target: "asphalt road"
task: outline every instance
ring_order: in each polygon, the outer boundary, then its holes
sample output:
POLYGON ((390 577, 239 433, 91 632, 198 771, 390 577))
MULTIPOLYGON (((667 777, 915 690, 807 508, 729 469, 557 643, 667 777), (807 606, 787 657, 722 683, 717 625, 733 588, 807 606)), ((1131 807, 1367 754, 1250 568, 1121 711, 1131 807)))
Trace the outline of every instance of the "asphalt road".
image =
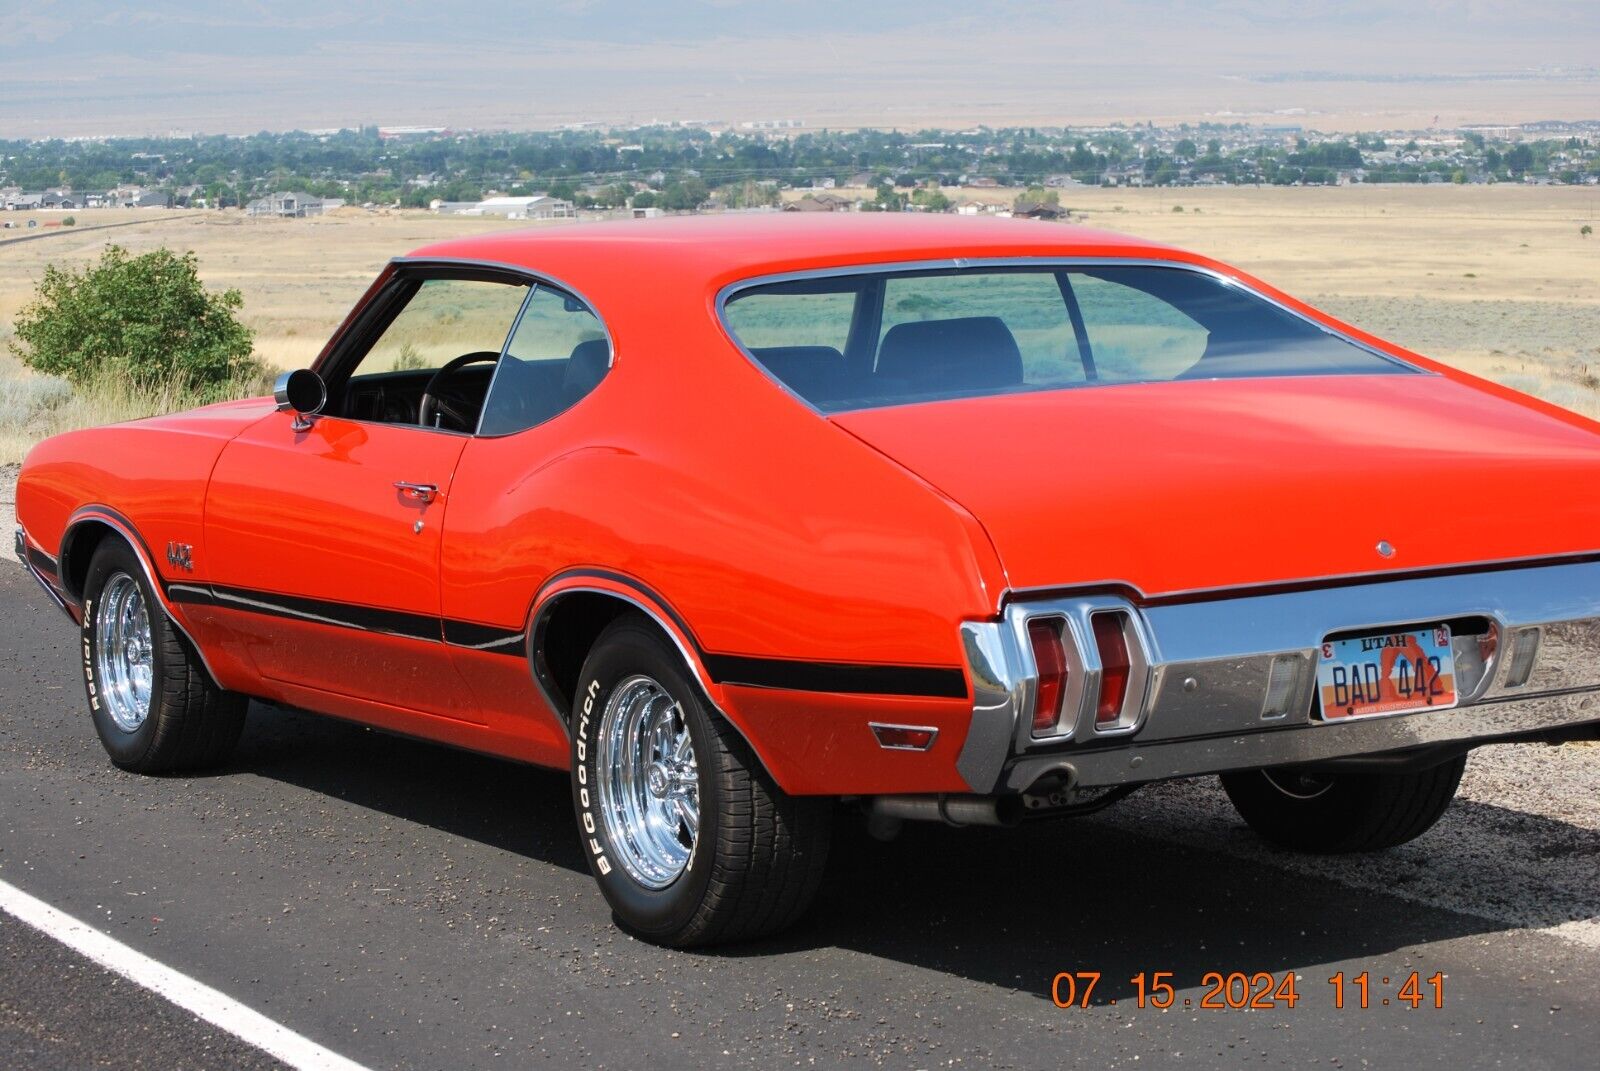
MULTIPOLYGON (((1593 1068, 1600 1013, 1600 748, 1496 748, 1474 757, 1463 799, 1428 837, 1378 859, 1310 862, 1263 848, 1229 814, 1213 783, 1154 788, 1099 816, 1007 832, 916 827, 886 846, 852 832, 840 838, 821 902, 806 924, 778 940, 711 953, 665 952, 617 931, 579 856, 564 777, 281 710, 255 706, 235 762, 211 777, 151 779, 122 773, 108 764, 83 711, 72 630, 19 569, 0 571, 0 878, 346 1056, 375 1068, 892 1066, 896 1067, 1408 1066, 1593 1068), (1295 971, 1301 1000, 1293 1010, 1199 1010, 1203 973, 1295 971), (1444 974, 1444 1008, 1380 1004, 1411 972, 1444 974), (1089 1008, 1060 1009, 1049 998, 1057 971, 1101 971, 1089 1008), (1176 1008, 1135 1007, 1134 973, 1173 971, 1176 1008), (1335 1010, 1329 976, 1370 972, 1372 1007, 1335 1010)), ((0 1064, 4 1067, 270 1067, 271 1061, 0 915, 0 1064)))

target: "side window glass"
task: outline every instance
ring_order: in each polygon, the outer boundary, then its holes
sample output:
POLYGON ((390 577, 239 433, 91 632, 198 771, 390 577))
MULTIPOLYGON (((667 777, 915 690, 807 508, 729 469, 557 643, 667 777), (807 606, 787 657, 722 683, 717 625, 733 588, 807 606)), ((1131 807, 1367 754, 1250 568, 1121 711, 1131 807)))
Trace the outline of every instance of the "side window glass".
POLYGON ((532 293, 514 329, 494 375, 478 431, 482 435, 496 436, 518 432, 546 421, 575 404, 596 387, 610 367, 610 345, 596 315, 578 299, 562 291, 541 285, 532 293))
POLYGON ((499 353, 527 293, 527 286, 474 280, 432 279, 424 282, 358 363, 356 376, 399 371, 436 370, 457 357, 473 352, 499 353))
POLYGON ((1083 317, 1099 380, 1110 382, 1173 379, 1194 366, 1206 354, 1210 331, 1173 305, 1145 291, 1116 282, 1074 272, 1069 277, 1083 317))
POLYGON ((330 411, 354 419, 396 424, 420 424, 469 433, 476 425, 495 363, 529 289, 528 285, 456 278, 423 280, 358 361, 330 411), (460 363, 436 385, 436 397, 425 407, 424 393, 437 372, 455 360, 460 363))

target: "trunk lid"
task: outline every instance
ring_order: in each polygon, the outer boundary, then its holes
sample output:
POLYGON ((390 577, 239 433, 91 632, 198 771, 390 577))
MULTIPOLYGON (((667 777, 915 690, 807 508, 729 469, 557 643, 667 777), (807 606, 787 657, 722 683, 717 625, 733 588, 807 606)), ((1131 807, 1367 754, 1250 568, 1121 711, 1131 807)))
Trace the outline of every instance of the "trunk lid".
POLYGON ((1120 582, 1151 596, 1197 590, 1578 553, 1600 549, 1600 435, 1591 421, 1561 417, 1440 375, 1393 374, 1135 384, 960 400, 836 414, 834 422, 908 468, 974 514, 992 538, 1013 590, 1120 582), (1388 558, 1377 550, 1380 541, 1395 548, 1388 558))

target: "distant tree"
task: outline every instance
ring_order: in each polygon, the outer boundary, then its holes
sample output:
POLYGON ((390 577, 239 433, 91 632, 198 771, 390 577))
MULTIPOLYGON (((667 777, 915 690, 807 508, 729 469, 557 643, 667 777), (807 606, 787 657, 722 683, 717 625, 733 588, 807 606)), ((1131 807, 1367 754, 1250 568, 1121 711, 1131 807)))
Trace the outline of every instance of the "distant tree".
POLYGON ((252 354, 252 332, 236 318, 243 301, 239 290, 209 291, 197 276, 197 255, 160 248, 136 257, 111 244, 97 262, 80 271, 48 265, 32 301, 17 315, 12 349, 29 368, 84 384, 104 376, 119 376, 145 388, 176 384, 205 390, 261 371, 252 354))
POLYGON ((1058 191, 1035 185, 1029 187, 1015 198, 1013 204, 1013 212, 1022 213, 1039 207, 1060 208, 1060 200, 1058 191))
POLYGON ((1486 151, 1484 159, 1485 167, 1491 172, 1498 172, 1502 166, 1503 160, 1502 154, 1496 150, 1492 148, 1486 151))
POLYGON ((631 201, 632 207, 641 209, 646 208, 656 207, 658 202, 658 194, 652 190, 644 190, 633 194, 631 201))
POLYGON ((1212 156, 1216 156, 1220 155, 1221 149, 1221 142, 1216 139, 1210 139, 1207 144, 1207 155, 1212 156))
POLYGON ((551 183, 547 192, 549 196, 563 200, 575 201, 578 195, 576 184, 570 180, 564 179, 551 183))
POLYGON ((1581 237, 1586 238, 1593 234, 1593 229, 1591 225, 1586 224, 1581 226, 1579 232, 1581 237))
POLYGON ((877 187, 873 206, 874 210, 898 212, 904 210, 906 202, 906 196, 897 192, 892 185, 886 182, 881 184, 877 187))
POLYGON ((1178 141, 1174 147, 1174 153, 1178 156, 1185 159, 1191 159, 1195 157, 1198 152, 1196 144, 1193 140, 1185 138, 1178 141))
POLYGON ((62 219, 62 226, 67 227, 75 226, 77 222, 74 216, 69 215, 62 219))
POLYGON ((911 203, 927 211, 934 212, 946 212, 951 208, 952 203, 935 182, 926 187, 922 187, 914 190, 911 196, 911 203))
POLYGON ((689 211, 699 207, 709 198, 709 189, 700 178, 691 177, 681 181, 669 183, 662 192, 659 203, 665 209, 681 211, 689 211))
POLYGON ((780 195, 775 185, 770 183, 761 183, 753 180, 723 186, 717 192, 717 199, 729 208, 751 208, 777 205, 780 195))
POLYGON ((1532 149, 1524 144, 1518 144, 1505 154, 1505 164, 1513 175, 1521 176, 1533 166, 1534 158, 1532 149))

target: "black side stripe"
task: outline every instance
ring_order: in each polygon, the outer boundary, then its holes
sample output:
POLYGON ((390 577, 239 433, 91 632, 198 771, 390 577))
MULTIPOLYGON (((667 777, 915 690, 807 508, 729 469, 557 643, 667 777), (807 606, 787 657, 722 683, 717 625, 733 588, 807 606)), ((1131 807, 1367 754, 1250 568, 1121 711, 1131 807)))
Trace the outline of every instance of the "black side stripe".
POLYGON ((562 580, 575 577, 604 579, 626 586, 658 605, 686 637, 714 683, 830 694, 863 694, 950 698, 966 698, 968 694, 964 672, 956 668, 811 662, 708 653, 676 609, 636 579, 628 575, 604 569, 579 568, 567 570, 550 578, 539 592, 562 580))
MULTIPOLYGON (((526 633, 473 622, 323 600, 222 586, 171 582, 165 585, 167 596, 172 602, 217 606, 247 612, 403 637, 511 657, 523 657, 527 648, 526 633)), ((713 683, 834 694, 860 694, 965 698, 968 692, 962 670, 951 668, 813 662, 706 653, 685 629, 713 683)))
POLYGON ((512 631, 499 627, 451 619, 443 619, 443 634, 445 642, 453 646, 490 653, 516 656, 520 657, 525 651, 526 641, 525 633, 521 630, 512 631))
POLYGON ((442 642, 442 623, 439 617, 316 599, 214 585, 167 584, 168 597, 176 602, 203 603, 267 615, 307 621, 358 630, 382 633, 431 642, 442 642))
POLYGON ((702 653, 701 658, 714 682, 784 690, 835 693, 964 698, 968 695, 963 671, 951 668, 811 662, 702 653))

